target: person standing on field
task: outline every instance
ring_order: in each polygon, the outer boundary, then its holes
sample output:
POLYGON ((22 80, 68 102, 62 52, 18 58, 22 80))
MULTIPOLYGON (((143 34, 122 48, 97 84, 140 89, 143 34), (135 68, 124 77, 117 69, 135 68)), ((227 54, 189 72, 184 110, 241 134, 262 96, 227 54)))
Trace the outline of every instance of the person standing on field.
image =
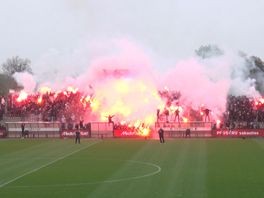
POLYGON ((164 136, 164 131, 161 127, 158 131, 160 142, 161 143, 165 143, 164 136))
POLYGON ((24 138, 25 134, 25 123, 22 123, 21 126, 21 137, 24 138))
POLYGON ((76 134, 75 132, 76 136, 75 139, 75 144, 79 143, 80 145, 80 136, 79 125, 78 124, 75 126, 76 130, 76 134))

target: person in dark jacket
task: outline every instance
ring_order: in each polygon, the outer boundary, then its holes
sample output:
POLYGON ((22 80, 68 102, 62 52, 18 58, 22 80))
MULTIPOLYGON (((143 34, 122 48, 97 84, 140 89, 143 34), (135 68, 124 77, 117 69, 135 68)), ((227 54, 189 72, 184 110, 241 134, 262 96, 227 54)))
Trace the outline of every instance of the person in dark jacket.
POLYGON ((115 115, 109 115, 107 116, 108 120, 108 124, 113 124, 114 126, 114 121, 112 120, 115 115))
POLYGON ((174 121, 175 123, 177 118, 178 122, 180 122, 180 117, 179 116, 180 110, 177 108, 174 112, 174 121))
POLYGON ((25 134, 25 123, 22 123, 21 126, 21 137, 24 138, 25 134))
POLYGON ((205 122, 208 121, 206 122, 210 122, 210 112, 211 110, 206 108, 204 111, 205 115, 205 122))
POLYGON ((160 142, 160 143, 164 143, 165 142, 164 137, 164 131, 161 127, 158 131, 160 142))
POLYGON ((75 140, 75 144, 79 143, 80 145, 80 135, 81 137, 79 129, 79 125, 78 124, 75 126, 76 130, 75 134, 76 134, 75 140))
POLYGON ((191 137, 191 131, 188 127, 188 129, 186 129, 185 133, 185 137, 191 137))

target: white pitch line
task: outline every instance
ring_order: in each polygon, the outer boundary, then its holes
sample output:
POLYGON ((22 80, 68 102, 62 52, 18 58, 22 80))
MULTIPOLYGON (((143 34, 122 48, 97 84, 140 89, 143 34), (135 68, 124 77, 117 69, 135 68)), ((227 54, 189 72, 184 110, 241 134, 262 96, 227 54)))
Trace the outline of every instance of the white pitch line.
POLYGON ((148 162, 137 161, 133 160, 122 160, 120 161, 125 161, 127 162, 141 164, 151 166, 156 168, 157 170, 154 171, 150 173, 142 175, 116 179, 99 181, 95 182, 86 182, 78 183, 62 184, 44 185, 37 185, 19 186, 12 186, 9 188, 24 188, 43 187, 69 187, 80 186, 96 184, 109 183, 114 183, 128 181, 140 179, 148 177, 153 176, 161 172, 161 167, 156 164, 148 162))
POLYGON ((0 185, 0 189, 1 188, 21 178, 25 176, 35 172, 50 165, 68 157, 78 152, 94 145, 102 141, 98 141, 93 143, 85 147, 79 149, 67 154, 52 161, 39 167, 25 173, 6 182, 0 185))

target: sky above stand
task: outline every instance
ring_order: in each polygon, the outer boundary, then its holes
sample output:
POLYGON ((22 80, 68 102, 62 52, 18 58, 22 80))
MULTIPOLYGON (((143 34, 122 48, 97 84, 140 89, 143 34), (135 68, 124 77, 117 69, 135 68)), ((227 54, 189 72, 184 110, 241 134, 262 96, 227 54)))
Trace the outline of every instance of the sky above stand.
MULTIPOLYGON (((90 43, 108 41, 114 39, 126 39, 140 46, 147 52, 165 60, 178 60, 193 56, 195 49, 207 44, 215 44, 235 51, 240 50, 250 55, 255 55, 264 59, 264 47, 263 43, 264 27, 264 1, 258 0, 198 0, 119 0, 47 0, 43 1, 29 0, 0 0, 0 64, 8 58, 16 55, 31 59, 33 64, 33 71, 40 67, 37 62, 55 52, 63 56, 75 53, 86 48, 90 43)), ((170 63, 163 65, 157 63, 158 67, 170 67, 170 63)), ((90 56, 91 46, 86 52, 88 60, 90 56)))

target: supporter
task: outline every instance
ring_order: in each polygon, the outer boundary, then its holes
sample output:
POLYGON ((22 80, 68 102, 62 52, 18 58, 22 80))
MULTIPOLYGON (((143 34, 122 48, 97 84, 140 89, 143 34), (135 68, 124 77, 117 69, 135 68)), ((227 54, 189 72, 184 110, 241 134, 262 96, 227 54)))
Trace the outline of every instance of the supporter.
POLYGON ((61 120, 61 129, 64 130, 65 129, 66 119, 64 115, 62 115, 61 120))
POLYGON ((114 121, 111 119, 116 115, 108 115, 107 119, 108 117, 108 123, 111 124, 111 122, 114 126, 114 121))
POLYGON ((177 119, 178 121, 179 123, 180 121, 179 113, 180 113, 179 108, 178 107, 174 112, 174 121, 175 123, 177 119))
POLYGON ((205 115, 205 123, 206 121, 210 122, 210 111, 212 111, 206 108, 204 111, 205 115))
POLYGON ((164 108, 164 114, 166 118, 166 122, 169 123, 169 110, 166 108, 164 108))
POLYGON ((84 122, 83 118, 80 118, 80 120, 79 125, 81 130, 84 129, 84 122))
POLYGON ((156 116, 156 122, 159 122, 160 118, 160 109, 157 109, 156 116))
MULTIPOLYGON (((27 118, 35 116, 38 121, 60 121, 62 124, 65 123, 65 129, 68 125, 69 130, 74 128, 74 123, 78 120, 75 118, 83 118, 87 112, 91 111, 90 101, 86 103, 81 92, 74 93, 70 92, 64 92, 56 93, 50 92, 52 93, 40 94, 41 93, 28 95, 27 99, 17 102, 18 95, 14 94, 7 96, 5 102, 0 102, 0 120, 2 120, 4 116, 15 117, 19 117, 25 120, 27 118)), ((263 127, 264 119, 264 105, 260 101, 257 106, 254 99, 244 96, 233 96, 231 95, 227 97, 226 110, 223 115, 223 121, 226 127, 235 128, 256 128, 263 127)), ((166 122, 169 122, 169 116, 174 117, 174 121, 179 121, 179 113, 177 110, 174 112, 170 112, 168 106, 175 103, 175 102, 180 96, 180 94, 174 94, 175 97, 170 96, 169 90, 160 93, 161 97, 171 102, 166 102, 167 107, 164 107, 164 111, 156 110, 157 122, 162 120, 162 116, 164 116, 166 122)), ((191 119, 189 120, 199 121, 203 121, 199 111, 191 108, 188 111, 188 115, 191 119)), ((83 119, 79 119, 79 123, 79 127, 83 129, 83 119)), ((108 122, 113 123, 112 117, 108 117, 108 122)), ((210 120, 208 111, 208 118, 205 120, 210 120)), ((207 115, 205 111, 204 113, 205 117, 207 115)), ((153 112, 154 116, 155 112, 153 112)))

